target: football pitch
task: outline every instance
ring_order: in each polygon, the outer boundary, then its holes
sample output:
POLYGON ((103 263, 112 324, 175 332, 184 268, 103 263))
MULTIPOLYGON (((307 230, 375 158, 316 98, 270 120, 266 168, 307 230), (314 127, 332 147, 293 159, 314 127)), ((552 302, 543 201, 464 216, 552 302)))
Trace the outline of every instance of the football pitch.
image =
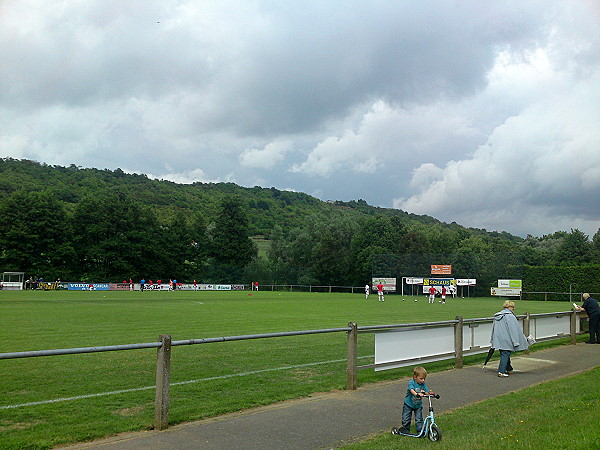
MULTIPOLYGON (((375 294, 366 301, 363 294, 225 291, 130 292, 126 291, 0 291, 0 353, 157 342, 160 334, 170 334, 173 340, 195 339, 346 327, 350 321, 362 326, 451 320, 458 316, 469 318, 490 317, 501 309, 502 298, 449 298, 446 304, 427 304, 427 296, 386 295, 386 302, 378 302, 375 294)), ((57 445, 86 440, 120 432, 152 428, 154 416, 156 349, 141 349, 124 351, 2 360, 0 364, 0 448, 50 448, 57 445)), ((346 382, 346 333, 339 332, 323 334, 180 346, 173 347, 171 359, 171 384, 170 423, 174 424, 344 387, 346 382)), ((517 302, 516 314, 569 311, 570 302, 517 302)), ((379 372, 367 369, 358 373, 359 384, 405 376, 410 369, 397 369, 379 372)), ((373 334, 360 334, 358 347, 359 365, 373 362, 373 334)))

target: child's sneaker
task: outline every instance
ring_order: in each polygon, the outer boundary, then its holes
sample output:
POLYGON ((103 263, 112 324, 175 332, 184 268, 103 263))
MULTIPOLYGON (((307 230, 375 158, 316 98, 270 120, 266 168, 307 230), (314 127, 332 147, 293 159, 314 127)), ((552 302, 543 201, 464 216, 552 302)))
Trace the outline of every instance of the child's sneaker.
POLYGON ((499 372, 498 375, 498 377, 507 377, 510 376, 506 373, 503 373, 499 372))

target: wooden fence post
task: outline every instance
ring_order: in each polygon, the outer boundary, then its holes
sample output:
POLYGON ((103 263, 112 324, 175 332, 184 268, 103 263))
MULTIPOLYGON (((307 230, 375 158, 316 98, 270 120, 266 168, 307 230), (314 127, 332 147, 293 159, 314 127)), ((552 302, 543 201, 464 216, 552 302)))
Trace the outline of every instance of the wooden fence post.
POLYGON ((171 348, 171 335, 161 335, 159 339, 162 345, 157 350, 156 385, 155 408, 155 422, 154 429, 159 431, 168 428, 168 415, 170 395, 170 370, 171 348))
POLYGON ((577 322, 578 316, 576 311, 573 307, 571 314, 570 315, 570 344, 572 345, 576 345, 577 333, 577 322))
POLYGON ((357 323, 351 322, 347 324, 351 329, 347 335, 347 385, 346 390, 355 390, 357 386, 357 378, 356 374, 357 370, 357 323))
POLYGON ((454 338, 455 354, 455 368, 463 368, 463 317, 457 316, 456 318, 457 322, 455 325, 455 334, 454 338))

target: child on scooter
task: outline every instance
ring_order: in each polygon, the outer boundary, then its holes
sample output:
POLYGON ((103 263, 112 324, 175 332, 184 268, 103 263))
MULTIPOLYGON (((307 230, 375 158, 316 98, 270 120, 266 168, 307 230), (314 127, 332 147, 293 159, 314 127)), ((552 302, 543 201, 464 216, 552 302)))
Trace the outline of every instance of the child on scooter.
POLYGON ((425 382, 428 373, 424 367, 418 366, 413 369, 413 378, 409 381, 402 412, 402 426, 398 431, 402 433, 409 433, 413 412, 414 414, 417 435, 421 432, 423 425, 422 400, 421 394, 429 394, 431 392, 425 382))

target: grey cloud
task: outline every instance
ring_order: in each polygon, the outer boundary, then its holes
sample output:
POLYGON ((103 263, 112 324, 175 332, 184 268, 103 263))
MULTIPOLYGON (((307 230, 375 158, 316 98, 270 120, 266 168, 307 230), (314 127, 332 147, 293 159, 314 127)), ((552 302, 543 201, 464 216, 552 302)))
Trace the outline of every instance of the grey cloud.
MULTIPOLYGON (((598 167, 586 149, 597 149, 599 136, 576 131, 577 122, 549 120, 543 112, 557 108, 549 99, 560 98, 559 106, 584 118, 580 122, 596 128, 598 113, 590 100, 596 94, 600 51, 597 8, 593 2, 532 1, 400 2, 377 1, 320 2, 143 0, 88 2, 22 0, 4 5, 0 21, 0 156, 28 157, 50 163, 124 169, 182 180, 230 180, 245 185, 263 184, 343 200, 362 198, 379 206, 396 206, 452 220, 472 220, 471 226, 511 225, 478 204, 488 215, 463 207, 460 217, 436 205, 431 192, 441 184, 457 197, 470 195, 477 175, 466 177, 463 171, 482 162, 480 148, 496 139, 503 125, 518 117, 520 127, 508 127, 515 139, 499 149, 491 145, 498 170, 516 160, 511 148, 521 137, 534 147, 545 142, 586 158, 587 167, 575 168, 571 178, 557 179, 549 166, 513 179, 520 203, 552 224, 552 215, 593 222, 599 213, 588 205, 594 201, 598 167), (560 184, 573 182, 573 188, 555 190, 548 177, 560 184), (551 132, 564 130, 571 141, 551 132)), ((484 190, 488 202, 517 201, 496 188, 491 177, 484 190)), ((526 228, 523 215, 512 218, 526 228)))

